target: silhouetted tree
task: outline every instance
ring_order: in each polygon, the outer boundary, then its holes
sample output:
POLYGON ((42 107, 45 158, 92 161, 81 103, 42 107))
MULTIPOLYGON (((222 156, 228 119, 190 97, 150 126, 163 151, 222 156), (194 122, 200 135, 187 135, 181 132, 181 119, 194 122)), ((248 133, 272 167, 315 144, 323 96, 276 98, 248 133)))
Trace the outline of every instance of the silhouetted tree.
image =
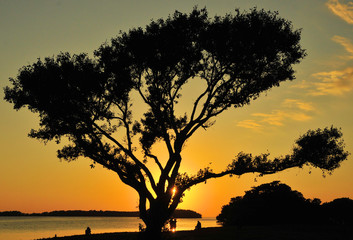
POLYGON ((353 200, 348 198, 340 198, 336 199, 331 202, 325 203, 322 205, 323 211, 324 214, 327 219, 327 222, 332 224, 352 224, 353 222, 353 200))
POLYGON ((232 107, 239 108, 258 98, 261 93, 279 85, 283 81, 294 79, 293 64, 297 64, 306 55, 300 44, 300 30, 293 30, 291 23, 274 13, 255 9, 242 13, 238 11, 223 17, 209 18, 206 9, 194 9, 189 15, 177 12, 165 19, 153 20, 145 29, 137 28, 124 32, 99 48, 91 59, 85 54, 72 55, 64 52, 55 57, 49 57, 21 68, 17 77, 10 79, 12 86, 5 88, 5 100, 13 103, 16 110, 26 106, 40 117, 40 129, 30 131, 29 136, 45 141, 59 141, 65 136, 71 143, 58 151, 58 157, 71 161, 83 155, 117 173, 121 181, 138 191, 140 216, 146 225, 148 234, 158 235, 162 227, 175 210, 186 189, 211 178, 255 172, 269 174, 288 168, 309 164, 331 172, 348 155, 343 149, 340 131, 334 128, 314 131, 302 137, 292 155, 269 160, 268 153, 257 157, 240 152, 223 172, 215 173, 209 168, 202 169, 194 176, 178 172, 182 162, 181 152, 185 143, 198 129, 210 127, 217 116, 232 107), (184 85, 189 82, 198 82, 203 89, 195 98, 188 112, 184 109, 180 116, 176 111, 184 85), (145 111, 141 119, 133 118, 132 97, 141 99, 145 105, 145 111), (162 160, 151 150, 155 142, 163 142, 169 154, 168 159, 162 160), (146 163, 150 159, 159 168, 159 174, 153 176, 146 163), (144 156, 140 157, 135 138, 138 138, 144 156), (319 145, 316 150, 310 147, 319 145))
POLYGON ((278 181, 268 183, 252 188, 252 190, 247 191, 243 197, 232 198, 229 204, 223 206, 221 212, 217 217, 217 221, 221 223, 223 226, 246 225, 260 225, 283 224, 292 224, 315 223, 321 220, 321 215, 319 209, 321 201, 318 199, 305 199, 301 193, 290 188, 289 186, 278 181))

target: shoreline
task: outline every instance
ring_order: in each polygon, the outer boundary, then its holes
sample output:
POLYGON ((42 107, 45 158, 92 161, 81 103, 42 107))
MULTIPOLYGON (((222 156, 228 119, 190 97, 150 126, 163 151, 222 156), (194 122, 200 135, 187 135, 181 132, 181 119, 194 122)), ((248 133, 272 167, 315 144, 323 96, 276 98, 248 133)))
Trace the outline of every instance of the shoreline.
MULTIPOLYGON (((331 240, 338 239, 353 240, 353 225, 301 225, 297 225, 278 225, 231 227, 209 227, 198 230, 188 230, 178 231, 174 233, 168 232, 162 233, 162 239, 185 240, 193 239, 194 240, 231 240, 235 239, 240 240, 256 240, 260 239, 283 240, 292 240, 296 239, 307 240, 331 240)), ((141 232, 117 232, 115 233, 109 233, 93 234, 88 236, 84 235, 78 235, 61 237, 57 237, 36 239, 37 240, 135 240, 140 239, 141 232)))
MULTIPOLYGON (((56 210, 54 211, 38 213, 25 213, 18 211, 0 211, 0 217, 30 217, 34 216, 45 217, 139 217, 140 215, 138 211, 122 211, 100 210, 56 210)), ((173 216, 175 218, 202 218, 202 215, 192 210, 184 209, 176 209, 173 216)))

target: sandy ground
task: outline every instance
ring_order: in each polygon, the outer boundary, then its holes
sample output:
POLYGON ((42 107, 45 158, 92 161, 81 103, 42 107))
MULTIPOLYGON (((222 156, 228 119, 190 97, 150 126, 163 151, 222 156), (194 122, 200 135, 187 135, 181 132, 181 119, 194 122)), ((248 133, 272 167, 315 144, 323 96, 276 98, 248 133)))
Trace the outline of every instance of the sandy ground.
MULTIPOLYGON (((275 226, 257 226, 235 227, 226 227, 206 228, 196 231, 179 231, 175 233, 163 233, 162 239, 169 240, 235 240, 282 240, 353 240, 353 226, 337 226, 295 225, 297 226, 289 225, 277 225, 275 226)), ((89 236, 80 235, 45 239, 46 240, 136 240, 141 238, 140 233, 110 233, 108 234, 93 234, 89 236)))

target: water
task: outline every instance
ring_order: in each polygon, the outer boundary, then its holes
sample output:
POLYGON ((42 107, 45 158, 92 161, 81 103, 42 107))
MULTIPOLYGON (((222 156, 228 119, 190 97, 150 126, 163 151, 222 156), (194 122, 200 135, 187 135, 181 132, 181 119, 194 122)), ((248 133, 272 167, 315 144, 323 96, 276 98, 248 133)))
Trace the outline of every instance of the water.
MULTIPOLYGON (((119 232, 134 232, 138 231, 139 223, 143 223, 141 219, 133 217, 0 217, 0 240, 29 240, 58 236, 65 236, 83 234, 88 226, 92 229, 92 234, 96 233, 119 232)), ((189 219, 177 219, 177 230, 193 230, 196 225, 197 221, 201 221, 202 227, 214 227, 218 226, 215 218, 203 218, 201 219, 191 218, 189 219)))

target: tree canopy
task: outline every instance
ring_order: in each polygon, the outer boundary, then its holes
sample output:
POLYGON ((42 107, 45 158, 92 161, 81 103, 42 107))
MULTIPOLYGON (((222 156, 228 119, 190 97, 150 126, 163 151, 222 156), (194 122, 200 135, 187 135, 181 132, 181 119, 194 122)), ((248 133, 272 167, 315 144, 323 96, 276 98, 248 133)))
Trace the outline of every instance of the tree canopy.
POLYGON ((319 219, 317 208, 320 206, 321 201, 318 199, 311 200, 306 198, 299 192, 291 189, 289 186, 278 181, 273 182, 254 187, 250 190, 245 192, 245 196, 232 198, 228 204, 223 206, 221 212, 217 217, 217 221, 225 226, 238 225, 263 225, 286 224, 293 224, 314 223, 313 219, 319 219))
POLYGON ((54 140, 59 143, 64 136, 70 143, 58 151, 58 157, 71 161, 83 155, 117 173, 121 181, 138 191, 140 215, 148 229, 160 229, 176 208, 185 190, 208 179, 232 174, 239 175, 249 172, 268 174, 288 168, 309 164, 331 172, 347 157, 339 130, 333 127, 309 132, 299 140, 292 154, 270 160, 267 154, 256 156, 240 152, 224 171, 215 174, 210 168, 201 169, 196 176, 178 172, 182 161, 181 152, 186 142, 198 129, 210 127, 217 116, 232 107, 238 108, 248 104, 273 87, 279 86, 281 82, 295 79, 293 65, 298 63, 307 55, 300 45, 301 31, 293 29, 291 22, 278 16, 276 12, 253 9, 247 12, 236 11, 232 14, 210 18, 206 9, 194 9, 188 14, 177 12, 167 18, 153 21, 144 28, 135 28, 120 34, 98 48, 91 59, 87 54, 61 53, 54 57, 48 57, 20 69, 16 78, 10 78, 11 86, 5 87, 5 100, 14 104, 15 110, 24 107, 39 115, 40 127, 30 132, 30 137, 46 141, 54 140), (201 80, 204 84, 201 94, 194 96, 194 102, 178 116, 176 110, 182 95, 183 87, 188 83, 201 80), (136 118, 133 111, 133 93, 144 102, 145 111, 140 119, 136 118), (157 142, 163 142, 169 155, 168 159, 160 159, 151 147, 157 142), (158 175, 153 176, 145 161, 153 161, 160 171, 158 175), (138 156, 142 149, 143 157, 138 156))
POLYGON ((244 196, 239 196, 231 199, 229 203, 223 206, 221 212, 217 217, 217 221, 225 226, 260 225, 292 224, 297 225, 308 224, 312 225, 323 224, 351 224, 353 221, 352 215, 353 211, 353 200, 346 198, 342 198, 336 199, 330 202, 321 204, 321 200, 317 198, 313 199, 306 199, 301 192, 291 189, 291 187, 278 181, 264 184, 254 187, 250 190, 245 192, 244 196))

